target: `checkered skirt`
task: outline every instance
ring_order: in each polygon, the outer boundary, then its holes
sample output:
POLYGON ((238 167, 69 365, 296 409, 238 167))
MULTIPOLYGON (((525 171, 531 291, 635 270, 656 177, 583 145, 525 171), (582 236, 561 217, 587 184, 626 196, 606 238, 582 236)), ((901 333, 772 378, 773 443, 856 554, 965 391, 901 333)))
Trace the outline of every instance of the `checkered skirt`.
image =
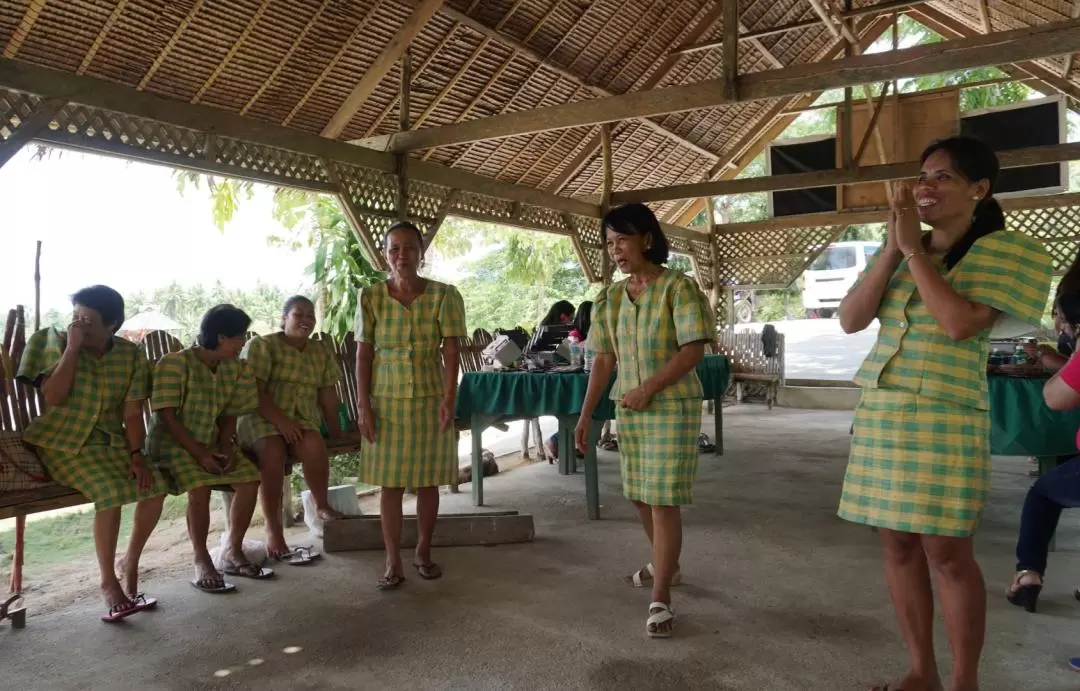
POLYGON ((81 451, 72 453, 38 447, 38 453, 51 478, 60 484, 75 489, 93 502, 96 512, 121 506, 166 493, 167 486, 160 472, 151 466, 155 482, 149 491, 139 492, 131 472, 129 451, 124 447, 99 444, 87 444, 81 451))
POLYGON ((900 391, 884 389, 864 389, 855 416, 853 437, 838 515, 849 521, 910 533, 963 537, 973 534, 988 498, 990 483, 989 415, 986 411, 900 391))
POLYGON ((701 431, 702 411, 701 401, 696 399, 663 399, 653 400, 646 411, 640 412, 619 408, 616 412, 623 492, 626 498, 653 506, 687 505, 692 503, 692 489, 699 462, 699 436, 701 431))
POLYGON ((165 477, 171 494, 182 494, 203 487, 216 487, 255 482, 260 481, 260 471, 256 465, 238 450, 234 450, 235 458, 235 466, 231 473, 222 475, 209 473, 191 456, 182 449, 178 449, 173 452, 154 460, 165 477))
POLYGON ((442 396, 412 398, 372 397, 377 441, 373 444, 365 441, 361 450, 360 481, 370 485, 395 488, 449 485, 457 482, 458 460, 456 433, 452 428, 446 433, 439 431, 439 412, 442 396))

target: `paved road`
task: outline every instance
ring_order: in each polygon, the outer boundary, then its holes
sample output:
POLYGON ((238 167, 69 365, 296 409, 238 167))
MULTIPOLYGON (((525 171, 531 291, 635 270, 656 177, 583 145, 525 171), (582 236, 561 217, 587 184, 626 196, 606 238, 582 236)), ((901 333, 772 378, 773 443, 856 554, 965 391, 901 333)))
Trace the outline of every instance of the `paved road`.
MULTIPOLYGON (((785 334, 786 355, 785 374, 786 378, 805 379, 828 379, 851 380, 876 339, 878 328, 876 320, 866 331, 851 335, 843 334, 838 319, 823 319, 779 321, 773 323, 777 330, 785 334)), ((738 327, 737 332, 746 329, 761 331, 762 324, 748 324, 738 327)))

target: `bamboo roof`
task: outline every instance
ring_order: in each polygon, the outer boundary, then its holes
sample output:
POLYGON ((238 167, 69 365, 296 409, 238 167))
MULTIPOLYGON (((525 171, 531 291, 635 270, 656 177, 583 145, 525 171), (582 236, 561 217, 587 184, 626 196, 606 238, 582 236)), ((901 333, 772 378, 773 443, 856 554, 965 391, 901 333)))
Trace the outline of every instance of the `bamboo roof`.
MULTIPOLYGON (((206 105, 315 134, 323 133, 364 76, 377 81, 336 137, 348 141, 395 133, 399 128, 400 60, 379 60, 424 0, 0 0, 0 44, 3 56, 122 84, 163 96, 206 105)), ((723 32, 721 0, 449 0, 433 11, 411 39, 410 126, 418 129, 629 92, 694 83, 723 76, 720 46, 680 52, 687 44, 718 43, 723 32)), ((810 102, 808 95, 748 102, 617 123, 612 128, 614 190, 629 190, 730 177, 792 118, 783 112, 810 102)), ((588 126, 412 151, 410 156, 493 178, 576 197, 599 195, 603 182, 598 127, 588 126)), ((798 23, 799 29, 740 41, 738 72, 744 74, 830 59, 842 53, 842 41, 824 27, 808 0, 740 0, 742 33, 798 23)), ((919 21, 928 17, 956 35, 1013 29, 1075 17, 1073 0, 941 0, 908 8, 919 21)), ((1066 94, 1080 85, 1062 57, 1028 64, 1066 94)), ((855 27, 867 43, 887 29, 888 17, 858 17, 855 27)), ((686 222, 690 201, 669 201, 653 205, 668 220, 686 222)), ((854 0, 854 9, 880 4, 884 0, 854 0)))

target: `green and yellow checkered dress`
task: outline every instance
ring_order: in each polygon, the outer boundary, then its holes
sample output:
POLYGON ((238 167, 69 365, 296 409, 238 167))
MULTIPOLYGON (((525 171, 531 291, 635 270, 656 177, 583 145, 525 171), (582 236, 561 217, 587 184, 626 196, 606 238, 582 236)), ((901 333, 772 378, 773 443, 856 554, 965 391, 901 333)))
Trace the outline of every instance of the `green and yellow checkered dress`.
MULTIPOLYGON (((838 515, 850 521, 903 532, 960 537, 972 535, 989 494, 990 466, 987 365, 990 329, 962 342, 948 337, 919 296, 909 268, 904 261, 896 270, 878 310, 879 337, 854 381, 864 389, 855 416, 851 450, 838 515)), ((983 304, 1033 325, 1040 324, 1049 291, 1052 263, 1040 243, 1018 232, 999 231, 979 239, 948 273, 938 257, 938 268, 956 292, 971 302, 983 304)))
MULTIPOLYGON (((692 279, 668 268, 633 301, 628 295, 626 280, 612 284, 596 301, 593 308, 594 317, 589 339, 596 353, 615 353, 618 364, 617 377, 610 396, 616 401, 654 375, 676 355, 681 347, 693 343, 714 340, 712 320, 707 300, 692 279)), ((638 412, 616 407, 623 494, 629 499, 655 506, 692 504, 692 488, 698 465, 702 410, 702 385, 695 371, 691 371, 686 377, 655 395, 645 411, 638 412)))
POLYGON ((234 446, 233 451, 235 467, 229 474, 213 474, 206 470, 174 439, 161 419, 160 411, 173 408, 178 421, 197 442, 210 449, 216 448, 220 418, 252 413, 257 408, 257 388, 244 363, 239 361, 222 361, 212 370, 198 356, 194 347, 164 355, 154 368, 151 402, 152 415, 146 445, 147 457, 153 460, 166 476, 172 493, 181 494, 204 486, 218 486, 257 482, 260 478, 259 469, 234 446))
MULTIPOLYGON (((251 374, 257 381, 264 384, 278 407, 304 430, 320 432, 322 416, 318 403, 318 392, 322 387, 335 387, 342 376, 334 353, 328 345, 321 341, 310 340, 301 351, 285 341, 282 332, 266 336, 255 336, 245 345, 240 357, 245 361, 251 374)), ((275 426, 258 412, 239 416, 237 434, 240 444, 249 449, 259 439, 280 434, 275 426)))
MULTIPOLYGON (((150 368, 144 350, 136 344, 115 336, 111 347, 100 359, 80 350, 74 381, 68 397, 60 404, 48 407, 42 416, 31 422, 24 435, 24 440, 36 448, 46 469, 55 482, 75 489, 93 502, 97 511, 113 508, 165 493, 166 485, 159 472, 154 471, 154 484, 149 490, 139 493, 131 468, 131 455, 124 428, 124 407, 127 402, 143 403, 150 394, 150 368)), ((66 344, 66 334, 50 328, 35 332, 27 342, 18 373, 20 379, 37 386, 56 369, 66 344)))
POLYGON ((375 350, 370 393, 375 421, 375 443, 364 443, 361 454, 360 482, 372 485, 393 488, 447 485, 457 483, 458 459, 455 429, 442 432, 439 428, 439 410, 444 394, 443 368, 440 347, 444 339, 465 337, 466 333, 464 306, 460 293, 452 286, 428 279, 426 290, 407 308, 390 296, 387 285, 382 283, 360 290, 356 320, 356 341, 374 345, 375 350))

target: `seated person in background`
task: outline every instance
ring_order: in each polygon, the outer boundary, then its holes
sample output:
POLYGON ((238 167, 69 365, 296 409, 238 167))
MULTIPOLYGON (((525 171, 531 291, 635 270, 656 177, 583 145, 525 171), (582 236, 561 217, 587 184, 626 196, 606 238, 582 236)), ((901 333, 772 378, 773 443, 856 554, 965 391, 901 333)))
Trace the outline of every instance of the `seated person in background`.
MULTIPOLYGON (((1080 507, 1080 456, 1075 456, 1037 480, 1028 491, 1022 512, 1020 532, 1016 547, 1017 563, 1013 582, 1006 594, 1012 604, 1023 607, 1029 612, 1035 612, 1037 600, 1043 586, 1050 543, 1056 529, 1062 509, 1080 507)), ((1080 357, 1071 357, 1064 367, 1048 381, 1044 388, 1044 399, 1049 408, 1060 411, 1069 410, 1080 406, 1080 357)), ((1061 294, 1055 306, 1066 333, 1074 338, 1080 328, 1080 294, 1061 294)), ((1080 446, 1080 430, 1078 430, 1078 446, 1080 446)))
POLYGON ((538 326, 550 326, 567 324, 574 320, 575 311, 574 306, 569 302, 565 300, 559 300, 553 304, 538 326))
POLYGON ((1063 367, 1075 350, 1075 338, 1067 332, 1068 325, 1063 322, 1056 307, 1053 311, 1054 326, 1059 335, 1056 349, 1050 345, 1029 343, 1024 346, 1029 361, 1040 364, 1046 369, 1054 373, 1063 367))
POLYGON ((115 335, 124 322, 124 300, 117 290, 98 284, 81 290, 72 296, 74 314, 66 334, 50 327, 39 331, 28 339, 17 377, 40 390, 46 411, 29 425, 23 439, 35 448, 53 481, 76 490, 95 504, 93 532, 101 581, 100 588, 108 609, 101 619, 111 623, 157 605, 156 599, 144 597, 138 590, 139 561, 145 545, 161 516, 166 484, 142 453, 145 437, 143 409, 150 392, 150 367, 143 347, 115 335), (123 505, 137 503, 126 558, 114 563, 123 505))
POLYGON ((271 577, 274 571, 253 565, 246 558, 241 548, 257 502, 260 470, 237 449, 235 438, 238 415, 254 412, 258 405, 258 389, 246 368, 238 359, 251 320, 245 312, 229 304, 213 306, 202 319, 196 346, 164 355, 154 369, 151 405, 153 412, 148 433, 147 456, 166 474, 173 494, 187 493, 187 528, 194 552, 196 575, 191 584, 201 592, 223 593, 235 590, 216 569, 207 547, 210 518, 210 494, 213 487, 226 487, 235 493, 229 515, 229 545, 221 557, 225 574, 259 579, 271 577))
MULTIPOLYGON (((578 332, 583 344, 587 341, 588 335, 591 325, 591 313, 593 301, 583 301, 576 310, 573 320, 573 329, 578 332)), ((549 437, 545 444, 546 449, 549 456, 549 464, 552 464, 558 457, 558 433, 556 432, 549 437)), ((578 453, 578 457, 583 457, 583 454, 578 453)))

